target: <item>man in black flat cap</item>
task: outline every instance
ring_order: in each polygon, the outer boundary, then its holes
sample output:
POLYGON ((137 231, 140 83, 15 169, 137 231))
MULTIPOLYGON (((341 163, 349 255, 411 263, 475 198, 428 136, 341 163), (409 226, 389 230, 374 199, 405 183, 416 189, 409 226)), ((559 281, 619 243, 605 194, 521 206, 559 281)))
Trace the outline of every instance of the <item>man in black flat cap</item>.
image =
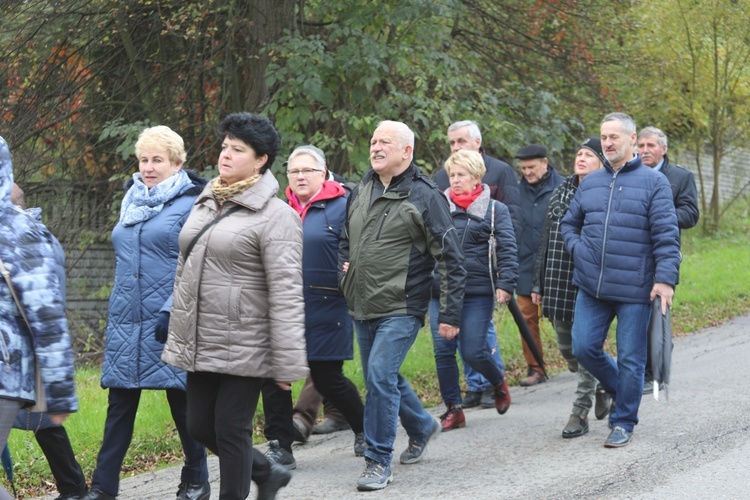
MULTIPOLYGON (((531 144, 521 148, 515 156, 519 161, 519 166, 523 177, 520 182, 520 201, 518 250, 519 272, 517 288, 517 302, 536 344, 539 353, 543 355, 543 349, 539 328, 539 311, 531 296, 534 264, 536 249, 539 243, 546 210, 549 199, 555 187, 562 183, 563 179, 548 162, 546 147, 536 144, 531 144)), ((542 368, 535 359, 527 345, 523 342, 524 356, 528 366, 527 377, 520 381, 520 385, 526 387, 538 384, 545 381, 542 368)))

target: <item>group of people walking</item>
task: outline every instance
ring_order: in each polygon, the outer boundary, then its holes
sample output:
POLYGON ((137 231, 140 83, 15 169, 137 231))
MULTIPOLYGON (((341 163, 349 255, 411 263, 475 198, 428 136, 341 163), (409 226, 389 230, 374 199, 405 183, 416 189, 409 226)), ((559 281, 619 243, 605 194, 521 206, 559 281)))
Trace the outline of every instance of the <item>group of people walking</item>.
MULTIPOLYGON (((217 127, 222 143, 218 177, 208 182, 184 167, 187 160, 182 137, 164 125, 143 130, 134 148, 140 167, 128 184, 112 239, 116 255, 115 279, 110 301, 101 385, 109 390, 106 426, 89 492, 85 483, 59 497, 109 500, 118 496, 120 470, 131 441, 141 390, 164 390, 186 457, 176 495, 179 500, 210 498, 206 448, 219 457, 221 499, 245 499, 255 481, 260 499, 270 499, 289 482, 296 464, 291 442, 306 440, 313 422, 302 422, 292 402, 291 383, 308 377, 306 388, 325 400, 337 409, 354 435, 353 453, 366 461, 356 486, 360 491, 381 490, 393 481, 391 464, 399 419, 410 440, 398 459, 403 465, 421 462, 427 445, 438 433, 466 426, 465 407, 483 405, 505 415, 512 403, 493 321, 493 311, 516 296, 539 352, 539 310, 553 321, 561 353, 579 380, 572 412, 561 436, 568 438, 585 435, 593 400, 597 419, 609 414, 612 431, 604 446, 617 447, 630 443, 644 382, 648 312, 654 295, 670 305, 679 266, 679 232, 670 182, 636 153, 635 123, 626 115, 614 113, 603 119, 601 136, 584 140, 577 150, 573 176, 563 179, 548 163, 544 146, 530 145, 517 152, 523 177, 519 185, 510 166, 483 153, 478 125, 468 121, 454 123, 447 131, 452 152, 433 182, 414 163, 414 133, 402 122, 384 121, 375 128, 370 144, 370 168, 356 186, 337 180, 327 168, 324 152, 312 145, 299 146, 288 156, 286 202, 276 197, 280 186, 270 170, 280 150, 280 136, 267 117, 241 112, 227 115, 217 127), (426 411, 399 369, 428 315, 444 412, 438 420, 426 411), (357 336, 367 394, 364 404, 355 385, 343 373, 343 362, 353 357, 353 334, 357 336), (262 397, 269 450, 264 454, 252 446, 253 417, 262 397), (618 355, 616 361, 602 349, 612 318, 618 317, 618 355), (461 355, 469 391, 461 396, 456 352, 461 355)), ((4 376, 0 385, 0 445, 19 409, 34 400, 33 359, 42 366, 50 413, 57 425, 77 407, 73 383, 72 360, 59 281, 47 263, 49 233, 3 197, 6 181, 0 185, 3 220, 24 221, 14 226, 38 252, 39 272, 22 283, 34 341, 21 323, 5 288, 0 289, 5 306, 3 364, 22 363, 15 386, 4 376), (55 309, 40 316, 33 294, 45 294, 55 309)), ((544 368, 526 344, 528 371, 523 386, 545 382, 544 368)), ((25 258, 23 245, 0 247, 0 255, 12 273, 29 272, 12 259, 25 258)), ((13 182, 7 146, 0 140, 0 175, 13 182)), ((666 137, 662 158, 651 144, 648 159, 660 158, 659 168, 685 170, 666 163, 666 137)))

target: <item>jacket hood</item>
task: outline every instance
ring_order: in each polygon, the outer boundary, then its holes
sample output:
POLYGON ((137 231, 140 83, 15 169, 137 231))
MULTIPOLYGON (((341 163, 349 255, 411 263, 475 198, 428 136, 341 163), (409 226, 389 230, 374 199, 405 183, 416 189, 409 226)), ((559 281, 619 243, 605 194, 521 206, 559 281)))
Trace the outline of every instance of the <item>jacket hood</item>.
POLYGON ((10 195, 14 180, 13 175, 13 169, 10 151, 6 141, 0 136, 0 208, 7 208, 11 206, 11 199, 10 195))
POLYGON ((345 195, 346 191, 342 185, 335 181, 330 181, 326 180, 319 191, 306 205, 302 206, 297 197, 288 185, 285 192, 288 204, 301 216, 303 220, 308 208, 313 204, 337 198, 345 195))

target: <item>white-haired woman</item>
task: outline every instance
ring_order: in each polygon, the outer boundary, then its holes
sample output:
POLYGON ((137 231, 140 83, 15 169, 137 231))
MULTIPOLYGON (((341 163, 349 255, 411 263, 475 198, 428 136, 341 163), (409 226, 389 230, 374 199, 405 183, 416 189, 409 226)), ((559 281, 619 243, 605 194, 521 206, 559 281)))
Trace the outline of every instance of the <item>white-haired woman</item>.
POLYGON ((142 390, 165 390, 172 415, 180 437, 185 458, 177 493, 179 500, 209 499, 210 495, 205 448, 187 433, 186 373, 161 361, 171 309, 173 286, 178 255, 178 236, 205 181, 182 168, 186 159, 183 139, 169 127, 158 126, 144 129, 134 147, 139 171, 133 174, 122 202, 119 221, 111 234, 115 253, 115 279, 110 297, 101 385, 109 389, 107 414, 103 439, 87 500, 112 500, 118 495, 121 466, 132 438, 134 423, 142 390))

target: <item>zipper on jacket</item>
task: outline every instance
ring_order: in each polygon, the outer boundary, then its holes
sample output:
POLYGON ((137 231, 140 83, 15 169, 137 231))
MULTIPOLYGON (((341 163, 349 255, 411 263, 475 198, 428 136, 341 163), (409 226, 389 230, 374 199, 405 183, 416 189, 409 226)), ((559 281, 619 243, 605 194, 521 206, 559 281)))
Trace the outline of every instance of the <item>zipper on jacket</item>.
POLYGON ((324 290, 330 291, 339 292, 339 289, 334 287, 320 286, 313 285, 309 285, 310 290, 311 289, 324 290))
POLYGON ((385 212, 381 221, 381 223, 375 238, 376 241, 380 239, 381 233, 385 222, 389 212, 385 212))
POLYGON ((619 171, 615 171, 609 186, 610 191, 609 195, 608 204, 604 225, 602 247, 600 261, 600 271, 596 293, 596 298, 599 298, 604 269, 604 260, 606 249, 608 224, 610 216, 611 207, 616 179, 617 175, 619 171))

